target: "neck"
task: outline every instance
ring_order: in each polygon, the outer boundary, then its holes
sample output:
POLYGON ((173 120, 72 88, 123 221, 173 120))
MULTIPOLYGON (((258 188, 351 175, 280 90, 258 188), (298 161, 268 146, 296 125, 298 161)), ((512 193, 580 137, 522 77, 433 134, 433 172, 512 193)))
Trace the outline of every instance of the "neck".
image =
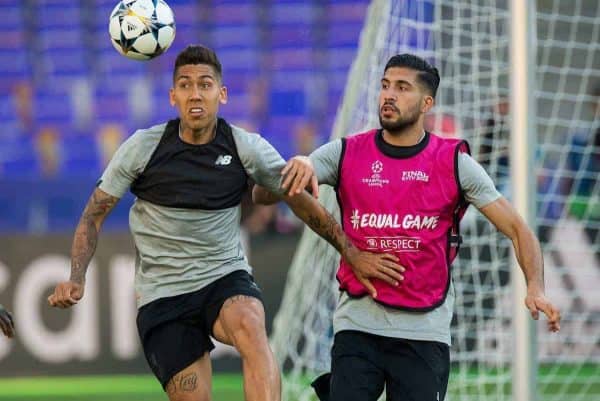
POLYGON ((187 143, 195 145, 199 145, 208 143, 212 141, 216 133, 216 129, 217 121, 216 119, 206 126, 198 129, 193 129, 186 126, 181 122, 179 128, 179 135, 182 140, 187 143))
POLYGON ((383 131, 383 139, 389 144, 395 146, 413 146, 419 143, 423 137, 424 133, 424 128, 422 123, 417 122, 414 124, 397 131, 389 131, 385 129, 383 131))

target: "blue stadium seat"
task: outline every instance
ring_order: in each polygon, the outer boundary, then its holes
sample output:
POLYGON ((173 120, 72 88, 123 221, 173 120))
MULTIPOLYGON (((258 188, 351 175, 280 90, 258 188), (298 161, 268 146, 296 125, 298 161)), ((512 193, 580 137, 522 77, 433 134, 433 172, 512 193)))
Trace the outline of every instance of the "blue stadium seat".
POLYGON ((189 1, 177 3, 178 2, 169 1, 168 3, 173 12, 174 16, 175 16, 176 26, 188 26, 197 25, 200 14, 198 7, 197 2, 191 2, 189 1))
POLYGON ((36 153, 32 135, 21 135, 23 136, 4 137, 0 137, 0 149, 3 149, 0 153, 0 175, 19 177, 35 176, 39 174, 39 164, 36 157, 36 153))
POLYGON ((221 50, 225 48, 252 47, 260 47, 260 30, 257 26, 251 25, 238 25, 236 26, 219 26, 214 28, 212 32, 212 46, 217 49, 221 50))
POLYGON ((213 12, 212 19, 221 26, 245 24, 256 24, 258 21, 258 13, 261 11, 258 5, 253 2, 245 2, 235 1, 231 2, 225 1, 214 1, 213 12))
POLYGON ((250 118, 249 101, 249 95, 245 93, 238 93, 236 94, 231 94, 229 97, 228 104, 220 106, 220 115, 221 115, 228 120, 245 120, 250 118))
POLYGON ((71 100, 69 95, 66 91, 62 93, 58 93, 38 92, 35 97, 35 104, 34 108, 36 121, 43 124, 51 123, 52 124, 66 125, 72 121, 72 117, 71 100))
POLYGON ((59 75, 78 76, 86 76, 90 71, 85 51, 79 47, 75 49, 56 49, 45 53, 41 60, 44 66, 44 72, 49 76, 59 75))
POLYGON ((301 48, 319 46, 315 41, 313 31, 313 26, 304 24, 300 25, 279 25, 275 26, 270 29, 270 43, 273 49, 282 48, 301 48))
MULTIPOLYGON (((3 40, 0 40, 0 51, 13 51, 16 49, 25 49, 26 43, 25 33, 23 30, 10 28, 5 26, 0 26, 0 37, 3 40)), ((2 11, 0 7, 0 16, 2 11)))
POLYGON ((39 44, 41 52, 50 51, 57 49, 84 49, 86 45, 85 42, 85 36, 82 29, 66 27, 58 27, 60 28, 44 29, 39 30, 35 39, 39 44))
POLYGON ((123 76, 133 74, 145 74, 148 69, 148 64, 143 62, 128 59, 120 54, 112 46, 101 50, 96 53, 95 67, 100 77, 110 80, 118 76, 123 76))
POLYGON ((272 24, 276 24, 283 22, 286 24, 296 24, 309 25, 314 22, 320 11, 318 7, 311 3, 302 1, 297 2, 283 3, 276 2, 271 6, 270 15, 270 20, 272 24))
POLYGON ((287 91, 276 90, 271 92, 270 97, 271 114, 275 116, 290 116, 294 115, 298 116, 303 115, 306 110, 306 97, 303 90, 287 91))
POLYGON ((10 49, 6 50, 0 50, 0 76, 6 75, 17 76, 25 76, 31 70, 30 67, 27 53, 25 49, 10 49))
POLYGON ((241 71, 254 73, 259 70, 261 58, 261 53, 255 49, 224 49, 218 52, 218 55, 224 70, 224 74, 232 73, 241 71))
POLYGON ((298 124, 304 122, 305 118, 301 115, 291 115, 289 116, 274 116, 270 118, 266 125, 260 133, 263 136, 275 147, 286 160, 295 155, 296 153, 295 144, 293 138, 293 134, 298 124))
POLYGON ((23 14, 23 8, 20 3, 20 1, 8 1, 8 4, 2 3, 0 5, 0 14, 2 17, 2 30, 22 30, 23 28, 24 17, 23 14))
POLYGON ((29 208, 28 206, 31 202, 31 197, 30 188, 19 188, 18 183, 13 183, 14 179, 9 181, 3 177, 3 184, 0 188, 0 232, 5 233, 12 233, 25 231, 28 227, 29 213, 29 208))
POLYGON ((43 3, 33 8, 36 12, 37 19, 36 20, 38 28, 42 30, 47 28, 66 27, 73 29, 82 27, 83 17, 81 2, 73 1, 60 2, 54 1, 50 4, 45 4, 43 3))
POLYGON ((328 54, 328 70, 334 70, 347 69, 350 67, 356 56, 357 48, 345 47, 338 47, 329 49, 328 54))
POLYGON ((62 174, 73 176, 90 176, 98 177, 101 169, 101 163, 98 156, 96 140, 94 136, 89 135, 63 136, 62 141, 63 156, 62 165, 62 174))
POLYGON ((282 70, 301 70, 312 71, 321 67, 315 63, 313 48, 295 48, 291 47, 291 48, 273 50, 272 55, 272 62, 270 66, 272 69, 277 71, 282 70))
POLYGON ((326 14, 330 22, 330 23, 341 22, 351 22, 363 24, 367 13, 368 2, 348 1, 350 2, 336 2, 329 3, 326 14))
POLYGON ((356 49, 358 44, 361 31, 363 26, 362 23, 348 22, 333 22, 329 24, 328 29, 329 33, 327 37, 327 47, 351 47, 356 49))

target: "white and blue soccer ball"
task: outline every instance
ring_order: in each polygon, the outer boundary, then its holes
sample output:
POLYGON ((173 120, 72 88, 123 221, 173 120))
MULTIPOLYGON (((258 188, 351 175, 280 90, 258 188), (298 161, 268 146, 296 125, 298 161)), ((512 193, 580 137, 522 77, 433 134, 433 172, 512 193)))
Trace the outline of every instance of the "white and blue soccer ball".
POLYGON ((161 0, 121 0, 110 14, 109 31, 112 44, 119 53, 129 58, 139 60, 148 60, 158 56, 166 51, 172 43, 175 37, 175 25, 174 14, 165 1, 161 0))

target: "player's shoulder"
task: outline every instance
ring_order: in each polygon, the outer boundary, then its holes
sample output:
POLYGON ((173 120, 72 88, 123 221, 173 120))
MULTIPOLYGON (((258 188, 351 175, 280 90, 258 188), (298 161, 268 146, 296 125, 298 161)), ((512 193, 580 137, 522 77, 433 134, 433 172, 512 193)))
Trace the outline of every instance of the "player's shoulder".
POLYGON ((253 132, 251 132, 242 127, 238 126, 234 124, 226 123, 231 127, 231 131, 234 137, 238 137, 242 139, 243 140, 255 140, 260 137, 260 134, 253 132))
POLYGON ((151 155, 160 142, 161 139, 170 122, 172 127, 173 125, 172 119, 171 121, 145 128, 138 129, 131 134, 121 145, 121 154, 140 156, 141 157, 145 154, 151 155))
POLYGON ((160 140, 166 129, 169 123, 170 122, 164 122, 166 123, 159 124, 149 127, 135 130, 133 134, 127 139, 126 143, 133 145, 133 144, 138 145, 146 143, 156 143, 160 140))
POLYGON ((367 139, 371 138, 375 136, 379 130, 377 129, 369 129, 369 130, 351 133, 347 135, 345 139, 349 139, 358 140, 367 139))
POLYGON ((237 147, 242 150, 249 148, 253 148, 262 146, 266 141, 259 133, 251 132, 239 126, 232 124, 228 124, 231 128, 231 133, 237 147))
POLYGON ((441 136, 433 132, 427 131, 428 141, 436 143, 438 147, 446 147, 460 153, 465 153, 470 154, 470 146, 467 140, 461 138, 455 137, 441 136))
POLYGON ((170 121, 148 127, 136 130, 132 136, 136 136, 140 140, 148 140, 162 137, 162 136, 169 125, 172 126, 176 124, 175 120, 170 121))

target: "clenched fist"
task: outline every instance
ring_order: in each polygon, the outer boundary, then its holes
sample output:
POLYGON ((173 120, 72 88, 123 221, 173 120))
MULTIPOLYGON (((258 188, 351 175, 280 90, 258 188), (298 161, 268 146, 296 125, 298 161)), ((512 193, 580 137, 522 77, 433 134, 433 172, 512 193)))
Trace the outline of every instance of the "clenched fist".
POLYGON ((58 283, 55 289, 53 294, 48 297, 48 302, 51 306, 55 307, 64 308, 68 308, 78 303, 83 296, 84 292, 84 285, 71 281, 58 283))

